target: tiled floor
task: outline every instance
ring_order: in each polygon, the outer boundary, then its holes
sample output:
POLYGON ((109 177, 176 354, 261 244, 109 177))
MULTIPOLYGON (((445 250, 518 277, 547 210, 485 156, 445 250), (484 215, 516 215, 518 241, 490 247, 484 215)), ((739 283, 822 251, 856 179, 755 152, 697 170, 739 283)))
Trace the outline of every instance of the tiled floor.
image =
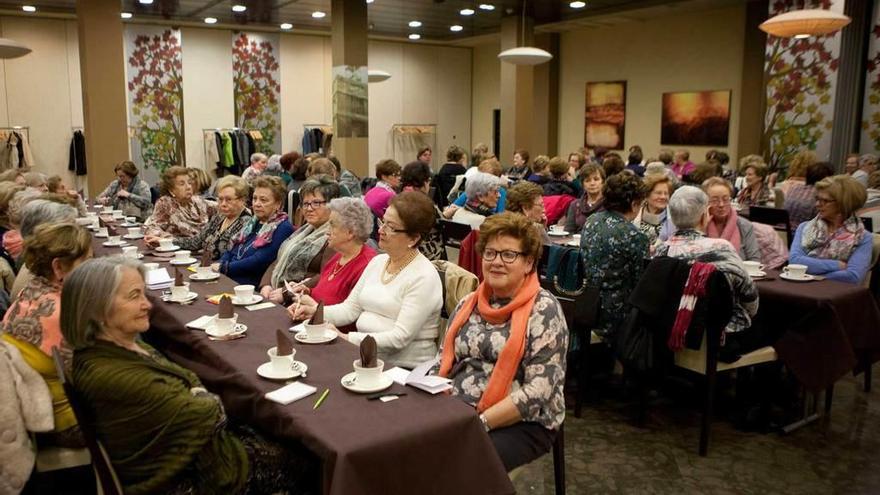
MULTIPOLYGON (((615 399, 602 399, 589 403, 579 420, 570 409, 565 422, 567 493, 684 494, 880 494, 880 390, 864 393, 861 376, 841 379, 836 386, 832 414, 789 435, 748 433, 737 430, 725 417, 718 417, 713 424, 709 455, 703 459, 697 453, 700 412, 678 401, 662 400, 653 405, 645 428, 636 427, 632 403, 615 399)), ((547 455, 527 467, 515 481, 517 493, 553 495, 554 491, 552 456, 547 455)), ((875 365, 874 383, 880 376, 875 365)))

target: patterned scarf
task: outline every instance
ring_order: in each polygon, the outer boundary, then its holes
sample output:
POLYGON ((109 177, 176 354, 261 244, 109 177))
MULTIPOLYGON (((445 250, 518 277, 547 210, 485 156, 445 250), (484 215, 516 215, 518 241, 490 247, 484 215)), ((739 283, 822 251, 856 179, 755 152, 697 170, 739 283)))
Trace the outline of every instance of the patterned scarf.
POLYGON ((838 230, 829 234, 827 222, 817 215, 807 223, 802 234, 801 245, 809 257, 847 261, 858 245, 866 232, 861 221, 854 215, 845 220, 838 230))
POLYGON ((305 224, 293 233, 282 245, 278 253, 276 265, 271 277, 271 283, 273 287, 281 287, 284 280, 291 281, 300 281, 309 275, 308 269, 311 262, 325 247, 329 231, 329 220, 317 228, 309 224, 305 224))
POLYGON ((734 247, 737 252, 740 252, 741 244, 741 239, 737 221, 738 216, 736 210, 733 208, 729 208, 730 212, 722 229, 713 221, 710 221, 707 227, 707 236, 711 238, 722 238, 730 242, 734 247))
MULTIPOLYGON (((273 233, 282 222, 287 221, 288 217, 285 212, 278 210, 274 214, 269 220, 262 224, 256 238, 252 244, 255 249, 260 248, 271 243, 273 233)), ((233 245, 238 245, 244 242, 247 237, 251 234, 256 225, 261 224, 255 215, 249 218, 237 237, 234 241, 233 245)))
POLYGON ((668 340, 668 348, 675 353, 684 348, 686 333, 690 326, 694 309, 700 297, 704 297, 707 292, 709 278, 716 269, 715 265, 710 263, 694 262, 690 270, 680 301, 674 324, 668 340))
POLYGON ((580 226, 584 225, 587 218, 604 207, 604 196, 600 197, 600 199, 591 205, 588 202, 588 194, 585 192, 583 196, 578 201, 575 212, 576 220, 576 224, 580 226))

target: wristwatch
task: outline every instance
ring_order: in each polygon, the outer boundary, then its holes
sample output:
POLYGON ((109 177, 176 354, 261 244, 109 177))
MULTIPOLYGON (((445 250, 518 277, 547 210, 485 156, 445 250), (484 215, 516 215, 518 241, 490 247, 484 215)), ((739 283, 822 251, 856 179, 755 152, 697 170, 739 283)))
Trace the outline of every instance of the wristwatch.
POLYGON ((491 429, 490 424, 489 426, 488 420, 484 414, 479 414, 479 418, 486 432, 489 432, 491 429))

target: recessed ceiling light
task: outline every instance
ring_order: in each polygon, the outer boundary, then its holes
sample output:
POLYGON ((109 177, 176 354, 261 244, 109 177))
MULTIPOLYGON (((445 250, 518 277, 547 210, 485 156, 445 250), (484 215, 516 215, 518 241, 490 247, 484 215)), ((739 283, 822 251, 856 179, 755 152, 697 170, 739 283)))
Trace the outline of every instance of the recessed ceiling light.
POLYGON ((418 40, 421 38, 420 34, 414 33, 412 33, 407 37, 411 40, 418 40))
POLYGON ((809 34, 797 34, 793 36, 793 38, 798 39, 806 39, 811 37, 811 35, 809 34))
POLYGON ((232 6, 232 11, 238 13, 245 12, 247 9, 246 5, 236 4, 232 6))
POLYGON ((216 18, 212 17, 207 17, 203 19, 206 24, 213 24, 217 23, 218 20, 216 18))
POLYGON ((571 1, 569 5, 571 8, 576 9, 584 8, 586 6, 586 2, 582 1, 571 1))
POLYGON ((475 12, 474 10, 469 8, 465 8, 465 9, 460 10, 460 15, 467 16, 473 15, 475 12))
POLYGON ((280 26, 281 29, 285 30, 289 30, 293 28, 293 25, 290 23, 282 23, 280 26))
POLYGON ((36 12, 36 10, 37 10, 35 6, 28 5, 24 5, 21 7, 23 11, 28 12, 36 12))
POLYGON ((482 10, 491 11, 495 9, 495 6, 491 4, 480 4, 479 7, 482 10))
POLYGON ((375 1, 373 0, 366 0, 366 3, 369 4, 373 3, 375 1))
POLYGON ((149 5, 153 3, 153 0, 139 0, 139 3, 146 5, 149 5))
POLYGON ((422 26, 422 23, 419 21, 415 20, 408 22, 409 27, 417 28, 422 26))
POLYGON ((121 14, 120 14, 122 19, 129 19, 133 17, 133 14, 129 12, 121 12, 121 14))
POLYGON ((450 26, 450 31, 457 32, 459 32, 463 30, 463 27, 460 25, 454 25, 450 26))
POLYGON ((313 18, 320 19, 325 17, 326 15, 326 13, 321 11, 313 11, 311 15, 313 18))

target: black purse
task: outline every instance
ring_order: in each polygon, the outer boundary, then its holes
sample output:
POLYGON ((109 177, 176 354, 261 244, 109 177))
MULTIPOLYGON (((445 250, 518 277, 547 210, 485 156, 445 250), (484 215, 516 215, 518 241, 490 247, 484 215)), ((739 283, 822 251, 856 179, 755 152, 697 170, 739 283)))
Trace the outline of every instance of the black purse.
POLYGON ((646 325, 639 310, 633 307, 621 326, 618 330, 617 337, 614 347, 618 358, 626 368, 643 372, 652 370, 655 364, 654 345, 654 333, 650 326, 646 325))

